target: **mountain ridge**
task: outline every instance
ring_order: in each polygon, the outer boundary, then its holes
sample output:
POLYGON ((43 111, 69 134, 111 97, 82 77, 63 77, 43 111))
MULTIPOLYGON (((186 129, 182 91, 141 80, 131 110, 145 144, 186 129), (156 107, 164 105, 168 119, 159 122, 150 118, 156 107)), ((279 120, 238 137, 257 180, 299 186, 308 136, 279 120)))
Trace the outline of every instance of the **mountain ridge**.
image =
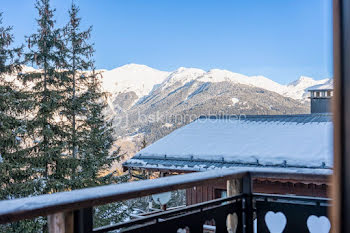
POLYGON ((171 72, 158 70, 145 65, 131 63, 131 64, 124 65, 108 71, 103 72, 103 78, 102 80, 104 89, 113 94, 123 93, 131 91, 135 92, 138 98, 138 100, 148 95, 153 91, 158 88, 164 89, 178 82, 183 85, 192 81, 199 81, 212 83, 225 81, 252 86, 265 89, 296 100, 306 101, 307 88, 316 85, 324 84, 330 80, 329 78, 318 80, 306 76, 302 76, 286 85, 281 84, 261 75, 249 76, 222 69, 212 69, 208 71, 196 68, 191 68, 181 67, 171 72))
MULTIPOLYGON (((128 64, 111 70, 99 70, 102 74, 102 86, 105 91, 110 93, 107 99, 108 106, 105 110, 106 117, 113 120, 113 125, 115 129, 116 145, 121 147, 122 153, 126 153, 128 158, 140 149, 141 141, 146 137, 147 145, 163 137, 174 130, 191 122, 202 115, 255 115, 278 114, 303 114, 311 112, 307 96, 307 89, 318 84, 320 88, 331 84, 332 79, 315 80, 309 77, 303 76, 288 84, 283 85, 261 75, 248 76, 226 70, 216 69, 205 71, 201 69, 181 67, 172 72, 162 71, 144 65, 128 64)), ((26 67, 22 72, 29 72, 36 70, 30 67, 26 67)))

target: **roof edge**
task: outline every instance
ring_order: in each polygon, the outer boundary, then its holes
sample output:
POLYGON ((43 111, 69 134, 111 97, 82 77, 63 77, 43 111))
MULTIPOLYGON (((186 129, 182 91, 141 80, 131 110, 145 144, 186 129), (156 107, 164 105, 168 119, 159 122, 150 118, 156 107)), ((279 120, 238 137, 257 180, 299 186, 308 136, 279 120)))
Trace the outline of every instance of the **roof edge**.
POLYGON ((332 170, 333 168, 322 164, 319 166, 305 166, 289 165, 286 160, 282 163, 277 164, 270 164, 268 165, 260 164, 258 160, 254 163, 250 162, 230 161, 225 161, 224 159, 220 160, 207 160, 201 159, 185 158, 167 157, 166 155, 162 156, 148 156, 136 155, 131 158, 123 163, 122 166, 129 167, 133 167, 128 165, 134 163, 128 163, 128 161, 132 159, 145 160, 145 163, 148 160, 161 160, 171 162, 171 161, 188 162, 209 163, 219 163, 224 165, 228 165, 238 167, 250 167, 281 168, 295 168, 316 169, 328 169, 332 170))
POLYGON ((293 114, 269 115, 247 115, 243 114, 231 115, 202 115, 196 119, 229 119, 233 118, 237 119, 254 118, 277 118, 282 117, 286 118, 293 117, 301 117, 320 116, 328 116, 330 117, 334 115, 331 113, 313 113, 309 114, 293 114))

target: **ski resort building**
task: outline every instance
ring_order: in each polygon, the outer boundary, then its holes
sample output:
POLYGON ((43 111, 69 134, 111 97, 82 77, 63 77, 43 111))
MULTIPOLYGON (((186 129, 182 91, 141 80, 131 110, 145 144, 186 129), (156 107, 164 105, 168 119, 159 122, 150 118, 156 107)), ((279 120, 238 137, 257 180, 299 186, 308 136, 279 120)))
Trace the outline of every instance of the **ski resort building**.
POLYGON ((331 101, 333 94, 333 80, 330 80, 324 84, 317 85, 310 88, 308 88, 310 95, 311 109, 311 113, 321 113, 330 112, 331 101))
MULTIPOLYGON (((332 115, 328 112, 332 90, 328 88, 315 87, 310 89, 311 107, 313 113, 300 115, 284 115, 216 116, 204 116, 187 125, 176 130, 140 151, 132 158, 123 164, 124 169, 131 171, 139 170, 155 172, 159 172, 164 176, 226 168, 230 168, 237 171, 250 169, 256 171, 271 170, 292 173, 311 173, 328 175, 332 173, 333 162, 332 129, 333 131, 332 115)), ((295 179, 285 179, 276 177, 272 179, 257 178, 253 180, 253 192, 277 194, 291 194, 307 196, 327 197, 328 184, 324 180, 308 182, 295 179)), ((224 182, 214 183, 186 190, 186 199, 187 205, 198 203, 226 196, 228 183, 224 182)))

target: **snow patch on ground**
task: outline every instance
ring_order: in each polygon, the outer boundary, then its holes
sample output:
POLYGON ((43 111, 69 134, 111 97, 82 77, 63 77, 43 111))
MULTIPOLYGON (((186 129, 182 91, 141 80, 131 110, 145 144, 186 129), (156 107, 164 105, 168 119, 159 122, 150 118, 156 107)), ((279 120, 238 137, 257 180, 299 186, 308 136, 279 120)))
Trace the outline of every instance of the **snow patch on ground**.
POLYGON ((162 127, 169 128, 173 127, 173 124, 169 123, 165 123, 162 127))
POLYGON ((236 105, 239 101, 239 99, 234 97, 230 100, 232 101, 232 105, 236 105))
POLYGON ((201 93, 202 92, 208 89, 208 88, 210 84, 210 83, 207 82, 203 84, 199 87, 193 92, 188 96, 186 100, 190 99, 194 96, 201 93))

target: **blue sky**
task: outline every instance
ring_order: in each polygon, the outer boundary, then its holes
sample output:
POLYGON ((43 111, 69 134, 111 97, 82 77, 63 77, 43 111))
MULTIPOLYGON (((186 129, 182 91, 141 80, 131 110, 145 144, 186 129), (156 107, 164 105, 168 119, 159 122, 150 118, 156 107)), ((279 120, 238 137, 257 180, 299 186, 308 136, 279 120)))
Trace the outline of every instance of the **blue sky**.
MULTIPOLYGON (((144 64, 162 70, 170 71, 182 66, 200 68, 207 70, 214 68, 226 69, 248 75, 263 75, 284 84, 297 79, 301 74, 319 79, 332 76, 332 55, 331 0, 166 0, 75 0, 81 9, 84 27, 93 25, 92 41, 95 45, 96 52, 95 57, 97 67, 111 69, 129 63, 144 64)), ((0 11, 4 11, 4 22, 13 26, 16 43, 22 43, 25 36, 36 30, 34 0, 2 0, 0 11)), ((62 25, 67 19, 67 11, 72 0, 52 0, 52 6, 57 9, 56 13, 57 25, 62 25)))

